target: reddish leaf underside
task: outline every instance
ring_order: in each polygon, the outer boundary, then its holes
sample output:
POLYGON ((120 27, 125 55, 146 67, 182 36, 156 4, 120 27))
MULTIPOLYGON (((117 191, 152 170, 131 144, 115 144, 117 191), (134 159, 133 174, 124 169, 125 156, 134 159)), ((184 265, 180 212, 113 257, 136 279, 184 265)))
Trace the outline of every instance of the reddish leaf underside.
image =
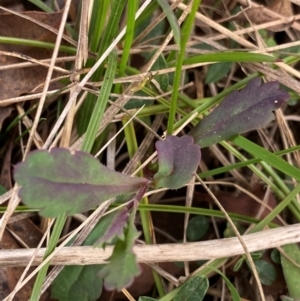
POLYGON ((106 245, 107 244, 112 243, 113 239, 117 237, 124 240, 124 229, 126 226, 128 222, 129 218, 129 213, 127 208, 125 207, 120 210, 110 214, 110 225, 102 235, 94 244, 97 247, 101 247, 106 245))
POLYGON ((205 147, 224 140, 231 138, 236 135, 268 125, 274 118, 273 111, 280 108, 289 99, 289 95, 286 91, 279 89, 279 83, 276 81, 261 84, 261 78, 253 78, 242 90, 232 92, 230 95, 226 96, 216 109, 202 120, 189 134, 194 137, 195 143, 200 144, 201 147, 205 147))
POLYGON ((31 152, 25 161, 17 165, 14 171, 14 176, 17 183, 22 187, 19 192, 19 196, 26 205, 35 208, 41 208, 41 215, 49 217, 56 217, 60 215, 64 212, 68 215, 86 211, 98 205, 107 199, 115 197, 121 194, 137 192, 149 180, 142 178, 135 178, 117 172, 107 168, 91 155, 85 152, 77 151, 72 155, 68 149, 60 148, 54 148, 50 152, 43 150, 39 150, 31 152))
POLYGON ((195 172, 200 161, 201 155, 200 149, 199 145, 195 145, 193 137, 187 136, 178 137, 176 136, 167 136, 165 140, 156 142, 156 147, 158 154, 159 170, 154 176, 155 183, 156 187, 164 187, 172 189, 177 189, 183 186, 190 181, 192 177, 195 172))

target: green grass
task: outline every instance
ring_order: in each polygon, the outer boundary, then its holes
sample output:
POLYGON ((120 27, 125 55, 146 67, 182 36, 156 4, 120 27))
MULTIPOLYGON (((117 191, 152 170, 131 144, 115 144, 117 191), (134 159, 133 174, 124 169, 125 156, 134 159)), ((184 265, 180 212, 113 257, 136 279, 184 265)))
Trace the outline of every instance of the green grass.
MULTIPOLYGON (((73 142, 84 136, 81 150, 94 154, 104 145, 115 130, 109 121, 100 132, 98 127, 108 118, 106 113, 109 108, 118 104, 117 96, 112 97, 111 93, 122 96, 130 83, 114 84, 114 80, 131 75, 139 85, 132 91, 127 103, 133 107, 129 113, 133 114, 147 101, 142 99, 129 100, 138 97, 154 97, 153 102, 142 109, 135 118, 139 119, 150 127, 155 116, 162 114, 165 118, 159 132, 171 134, 187 122, 194 113, 198 113, 197 118, 187 124, 179 135, 186 133, 230 93, 245 86, 252 79, 257 76, 268 78, 268 74, 244 72, 243 63, 263 63, 271 69, 278 70, 276 55, 265 53, 255 53, 228 39, 222 41, 219 48, 215 46, 216 41, 205 39, 206 43, 191 38, 195 35, 194 25, 198 23, 195 19, 201 0, 195 0, 188 14, 180 27, 175 21, 184 13, 179 9, 172 12, 167 1, 152 1, 136 20, 135 14, 140 7, 139 1, 95 0, 88 31, 90 56, 84 68, 92 68, 119 34, 123 27, 127 27, 126 34, 91 77, 90 82, 103 82, 99 89, 87 84, 86 89, 93 89, 93 94, 89 92, 73 117, 73 142), (161 52, 168 68, 174 68, 167 71, 169 82, 166 91, 158 89, 163 83, 160 76, 165 70, 158 70, 151 73, 150 79, 139 76, 145 66, 161 46, 167 34, 174 31, 175 36, 171 48, 161 52), (216 83, 205 85, 205 77, 210 67, 221 62, 232 62, 233 66, 229 73, 216 83), (155 26, 141 41, 138 37, 151 25, 155 26), (155 17, 162 11, 168 15, 158 24, 155 17), (192 80, 196 81, 193 87, 182 91, 181 87, 192 80), (164 92, 170 93, 166 95, 160 95, 164 92)), ((255 130, 249 135, 233 137, 230 141, 224 141, 219 144, 221 151, 230 163, 224 166, 212 149, 202 150, 203 162, 209 169, 197 172, 200 177, 211 182, 218 181, 231 182, 239 185, 238 179, 228 175, 233 171, 238 171, 250 185, 252 180, 262 186, 269 188, 277 203, 269 214, 264 217, 257 217, 229 212, 229 217, 239 225, 253 226, 252 231, 261 231, 266 227, 279 227, 272 222, 278 214, 291 223, 300 222, 300 210, 298 201, 300 174, 295 155, 300 150, 300 145, 289 145, 286 150, 282 145, 282 138, 275 122, 262 130, 279 151, 274 152, 265 148, 262 140, 255 130), (292 161, 287 160, 288 154, 292 157, 292 161)), ((155 244, 153 227, 164 227, 152 221, 151 212, 202 215, 211 219, 218 218, 220 229, 225 225, 225 218, 220 210, 207 208, 187 207, 182 202, 175 205, 177 195, 185 199, 185 189, 170 191, 165 195, 153 192, 152 196, 143 198, 138 208, 141 222, 142 238, 148 244, 155 244), (168 198, 171 204, 164 204, 164 198, 168 198)), ((133 120, 115 140, 116 147, 120 151, 114 153, 114 147, 110 146, 107 151, 99 156, 100 161, 106 162, 108 155, 115 157, 115 168, 121 171, 135 154, 140 151, 139 147, 148 130, 133 120)), ((154 272, 154 288, 151 296, 163 301, 173 300, 181 289, 177 288, 168 291, 163 279, 159 273, 154 272)), ((47 245, 46 257, 50 255, 57 245, 66 224, 66 217, 63 213, 56 221, 47 245)), ((53 49, 55 44, 27 39, 19 39, 1 36, 0 44, 53 49)), ((52 112, 43 121, 52 128, 61 110, 59 104, 66 104, 67 97, 59 95, 56 102, 45 108, 43 113, 52 112)), ((38 300, 50 264, 46 264, 38 273, 30 301, 38 300)), ((216 269, 220 269, 228 259, 220 257, 196 274, 207 277, 216 269)), ((16 129, 23 116, 10 119, 6 132, 1 132, 3 142, 16 129)), ((291 67, 300 59, 298 53, 283 56, 282 61, 291 67)), ((59 49, 67 55, 75 55, 79 49, 74 46, 61 45, 59 49)), ((153 141, 145 152, 143 158, 137 165, 140 166, 155 150, 153 141)), ((30 129, 24 128, 14 142, 20 148, 19 141, 26 141, 27 134, 30 129)), ((122 119, 114 120, 117 130, 131 117, 125 113, 122 119)), ((156 166, 154 162, 137 175, 146 176, 156 166)), ((286 277, 286 284, 295 297, 296 285, 286 277)), ((15 209, 15 213, 35 212, 30 208, 20 206, 15 209)), ((77 24, 67 24, 72 31, 78 33, 79 19, 79 9, 77 24)), ((217 184, 210 184, 211 191, 226 189, 217 184)), ((41 1, 32 1, 41 8, 48 11, 53 8, 43 6, 41 1)), ((22 160, 21 155, 13 157, 12 165, 22 160)), ((29 118, 34 112, 34 103, 31 108, 26 108, 29 118)), ((284 114, 290 114, 291 108, 287 105, 283 110, 284 114)), ((283 264, 284 274, 288 274, 289 264, 283 264)), ((64 66, 72 72, 74 65, 69 63, 64 66)), ((239 193, 238 188, 230 188, 232 193, 239 193)), ((83 95, 83 91, 78 91, 78 101, 83 95)), ((211 227, 208 237, 215 237, 211 227)), ((0 212, 4 213, 7 207, 1 207, 0 212)), ((294 91, 287 89, 291 94, 295 95, 294 91)), ((66 83, 61 82, 61 90, 66 83)), ((297 133, 290 132, 297 138, 297 133)), ((182 233, 175 233, 182 238, 182 233)))

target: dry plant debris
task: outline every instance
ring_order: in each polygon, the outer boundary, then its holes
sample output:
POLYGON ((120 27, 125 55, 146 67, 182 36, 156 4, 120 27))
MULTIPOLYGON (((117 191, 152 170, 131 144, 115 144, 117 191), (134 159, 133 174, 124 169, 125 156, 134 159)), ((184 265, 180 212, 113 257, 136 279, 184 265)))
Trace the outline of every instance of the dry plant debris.
MULTIPOLYGON (((173 162, 159 171, 164 178, 156 188, 165 186, 179 190, 159 190, 152 187, 146 193, 133 227, 128 221, 133 206, 124 195, 118 204, 124 208, 110 214, 116 218, 111 220, 100 241, 114 243, 113 236, 117 237, 117 252, 109 245, 105 249, 90 247, 99 237, 91 239, 99 220, 110 220, 102 216, 106 210, 115 210, 112 202, 99 204, 94 198, 90 203, 89 212, 84 213, 71 203, 78 193, 68 193, 71 213, 78 213, 65 221, 64 236, 51 256, 53 267, 42 287, 43 300, 51 300, 48 289, 64 264, 103 264, 111 255, 111 260, 100 276, 106 276, 105 288, 117 287, 121 292, 103 291, 97 267, 69 268, 76 277, 61 288, 70 288, 64 296, 52 292, 59 300, 73 300, 75 296, 83 300, 138 300, 141 295, 159 298, 156 290, 165 295, 162 300, 171 300, 171 295, 191 301, 200 291, 199 300, 207 291, 206 279, 193 274, 208 276, 211 271, 199 268, 200 260, 214 258, 214 269, 220 268, 229 279, 216 275, 210 278, 210 287, 205 298, 230 298, 236 294, 242 298, 252 300, 279 300, 284 294, 297 299, 297 286, 291 278, 299 279, 297 243, 299 239, 299 177, 294 173, 300 165, 299 156, 299 64, 300 28, 299 1, 277 0, 267 1, 225 0, 220 2, 203 0, 197 10, 189 36, 180 36, 188 26, 185 21, 193 4, 175 0, 154 2, 148 7, 151 1, 120 3, 116 0, 107 1, 107 6, 102 1, 61 1, 51 8, 56 13, 29 11, 34 8, 25 1, 0 1, 0 5, 8 7, 13 10, 2 9, 0 17, 0 142, 1 165, 0 183, 6 193, 0 196, 3 215, 0 220, 0 258, 1 300, 27 300, 33 291, 37 301, 39 290, 33 287, 34 277, 25 285, 22 274, 23 269, 32 259, 30 271, 42 262, 48 243, 37 249, 43 234, 51 233, 50 220, 37 214, 36 209, 46 205, 28 202, 29 209, 20 206, 12 171, 16 164, 24 160, 24 149, 44 148, 43 153, 50 157, 50 148, 60 146, 71 149, 72 156, 86 145, 85 138, 78 130, 81 103, 95 102, 105 83, 105 74, 111 67, 107 59, 113 49, 117 50, 116 78, 111 79, 112 90, 108 91, 107 105, 103 107, 93 150, 87 150, 98 157, 89 164, 97 169, 99 161, 124 174, 120 178, 118 194, 128 177, 123 170, 135 169, 136 188, 127 190, 138 192, 135 202, 145 193, 143 185, 158 171, 154 151, 157 134, 169 129, 168 120, 171 114, 174 75, 183 41, 188 37, 184 53, 186 60, 180 70, 178 94, 173 123, 179 137, 191 131, 197 143, 202 143, 200 167, 197 171, 234 222, 235 227, 230 226, 209 195, 192 176, 193 171, 183 182, 191 180, 187 190, 179 185, 167 184, 180 157, 188 156, 188 151, 169 157, 167 146, 160 140, 162 154, 173 162), (60 90, 36 112, 36 106, 47 91, 43 91, 52 56, 53 50, 13 42, 7 38, 27 39, 55 44, 60 26, 65 21, 63 40, 70 42, 72 55, 62 51, 56 59, 50 89, 60 90), (243 113, 232 123, 231 106, 236 99, 252 96, 261 91, 264 106, 268 102, 269 112, 260 111, 250 128, 243 113), (270 153, 281 157, 289 170, 285 173, 278 162, 264 162, 259 154, 242 147, 242 140, 222 141, 259 126, 259 130, 244 134, 247 139, 270 153), (185 233, 189 222, 195 216, 203 218, 209 226, 198 242, 186 242, 190 236, 185 233), (252 257, 259 275, 255 281, 244 259, 243 241, 251 252, 274 248, 252 257), (278 96, 270 95, 263 89, 274 85, 279 92, 278 96), (188 59, 215 54, 214 59, 198 60, 189 63, 188 59), (90 23, 96 19, 95 7, 104 16, 97 25, 90 23), (128 21, 137 11, 139 7, 142 11, 134 25, 128 21), (138 235, 135 226, 144 234, 138 238, 146 245, 133 244, 138 235), (109 141, 108 137, 114 137, 104 153, 97 153, 109 141), (232 94, 234 99, 226 98, 234 89, 239 90, 246 85, 246 89, 232 94), (142 269, 135 265, 132 250, 136 254, 142 269), (281 264, 275 252, 275 247, 284 257, 281 264), (274 116, 271 112, 278 108, 275 122, 268 124, 274 116), (241 242, 235 237, 237 229, 243 235, 241 242), (130 260, 120 260, 124 250, 130 260), (224 129, 221 135, 214 136, 214 130, 224 129), (37 128, 31 129, 34 120, 38 115, 37 128), (184 261, 183 265, 174 266, 174 260, 184 261), (122 30, 125 24, 129 30, 127 36, 122 30), (291 247, 278 247, 288 243, 296 243, 291 247), (133 284, 127 290, 120 283, 133 284), (161 276, 152 277, 151 269, 161 276), (69 6, 68 19, 63 18, 69 6), (69 238, 71 246, 63 246, 69 238), (285 259, 293 256, 293 264, 285 259), (153 263, 170 261, 158 266, 153 263), (140 270, 142 275, 133 280, 140 270), (272 60, 266 60, 266 55, 272 56, 272 60), (222 286, 222 280, 226 281, 227 287, 222 286), (119 265, 123 271, 113 269, 119 265), (16 288, 20 280, 22 289, 16 288), (265 84, 260 85, 259 75, 265 84), (29 147, 31 138, 35 145, 29 147), (98 289, 91 291, 91 284, 98 289), (121 129, 127 121, 129 126, 121 129), (219 259, 228 256, 227 261, 219 259)), ((47 201, 49 216, 59 216, 60 209, 47 201)), ((70 158, 66 156, 55 165, 58 171, 70 158)), ((37 187, 34 177, 29 178, 29 187, 37 187)), ((68 279, 61 273, 61 284, 68 279)), ((39 177, 44 170, 35 169, 39 177)), ((102 178, 93 174, 89 179, 102 178)), ((193 157, 199 157, 199 147, 193 157)), ((103 167, 101 173, 110 173, 103 167)), ((250 112, 257 113, 257 106, 250 112)), ((92 118, 87 114, 86 121, 92 118)), ((85 177, 78 180, 85 182, 85 177)))

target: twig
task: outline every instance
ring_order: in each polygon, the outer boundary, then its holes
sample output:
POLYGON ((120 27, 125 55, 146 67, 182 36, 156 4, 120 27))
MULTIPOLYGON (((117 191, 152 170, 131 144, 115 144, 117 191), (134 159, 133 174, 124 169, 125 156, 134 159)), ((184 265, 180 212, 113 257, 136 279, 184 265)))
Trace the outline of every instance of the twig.
MULTIPOLYGON (((212 259, 228 257, 244 254, 245 252, 237 237, 230 238, 188 243, 153 245, 138 245, 134 246, 133 250, 137 257, 137 261, 146 263, 157 262, 191 261, 212 259)), ((246 246, 250 252, 274 248, 288 244, 300 242, 300 224, 296 224, 278 228, 267 230, 256 233, 244 235, 242 236, 246 246)), ((107 263, 107 260, 112 253, 113 246, 106 246, 105 250, 99 248, 82 246, 80 247, 64 247, 53 256, 51 263, 53 265, 81 265, 100 264, 107 263)), ((0 266, 26 266, 36 249, 17 249, 15 250, 0 250, 0 266)), ((39 250, 32 265, 37 265, 41 263, 45 252, 45 248, 39 250)))

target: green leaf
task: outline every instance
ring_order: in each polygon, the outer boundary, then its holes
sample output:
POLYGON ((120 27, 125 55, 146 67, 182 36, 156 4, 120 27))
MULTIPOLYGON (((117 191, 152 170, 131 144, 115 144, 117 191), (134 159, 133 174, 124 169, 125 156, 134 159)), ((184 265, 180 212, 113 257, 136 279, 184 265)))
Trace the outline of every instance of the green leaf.
POLYGON ((208 289, 209 285, 208 280, 206 277, 198 276, 194 276, 186 281, 183 285, 179 287, 179 291, 174 299, 174 301, 202 301, 208 289))
MULTIPOLYGON (((206 262, 207 264, 207 260, 197 260, 196 263, 199 267, 203 266, 206 262)), ((181 266, 184 267, 184 266, 185 265, 181 266)))
POLYGON ((277 250, 279 249, 272 249, 270 256, 273 262, 277 264, 280 264, 281 262, 281 256, 279 251, 277 250))
MULTIPOLYGON (((273 36, 270 35, 268 30, 262 29, 258 31, 259 34, 267 47, 270 47, 277 46, 277 44, 273 36)), ((277 53, 273 53, 274 56, 277 57, 278 57, 278 55, 277 53)), ((288 52, 287 48, 285 48, 284 52, 288 52)))
POLYGON ((255 157, 281 171, 286 175, 290 176, 298 181, 300 181, 300 169, 290 164, 281 158, 263 148, 247 139, 242 136, 238 136, 231 140, 232 141, 247 152, 251 154, 255 157))
MULTIPOLYGON (((297 299, 298 298, 299 300, 300 292, 300 281, 299 283, 300 275, 300 270, 299 266, 295 266, 291 261, 281 254, 281 261, 283 272, 288 289, 290 297, 297 299)), ((297 244, 290 244, 288 245, 282 246, 283 249, 287 256, 299 265, 300 263, 300 252, 298 247, 297 244)))
POLYGON ((73 284, 77 283, 81 273, 83 272, 84 266, 65 266, 53 282, 52 287, 51 293, 52 297, 57 299, 61 301, 65 301, 69 300, 68 296, 73 284))
MULTIPOLYGON (((97 275, 103 265, 88 265, 86 266, 65 266, 53 282, 51 293, 53 297, 61 301, 67 301, 78 300, 91 301, 96 300, 100 297, 102 290, 102 279, 97 275)), ((99 236, 102 243, 111 241, 113 237, 124 237, 124 224, 123 220, 128 218, 127 208, 123 208, 123 209, 102 217, 83 243, 84 246, 93 245, 99 241, 99 236), (119 217, 118 223, 116 226, 116 221, 119 217)))
POLYGON ((14 171, 14 176, 17 183, 22 187, 19 192, 19 196, 25 204, 33 208, 41 208, 41 215, 49 217, 55 217, 59 216, 63 213, 70 215, 75 213, 84 212, 100 204, 106 200, 124 193, 135 192, 139 190, 147 181, 146 179, 130 177, 107 168, 91 155, 85 152, 77 151, 72 155, 68 149, 60 148, 54 148, 49 152, 42 150, 34 151, 30 153, 25 161, 17 165, 14 171))
POLYGON ((181 34, 177 19, 174 13, 169 4, 166 0, 157 0, 158 3, 162 9, 166 16, 169 22, 171 28, 172 28, 175 41, 178 46, 180 45, 181 34))
POLYGON ((284 295, 280 296, 281 300, 282 301, 299 301, 300 299, 295 299, 288 296, 282 296, 284 295))
MULTIPOLYGON (((100 296, 102 292, 102 279, 97 275, 103 265, 88 265, 86 266, 65 266, 53 282, 51 291, 52 297, 61 301, 70 301, 77 300, 90 301, 97 300, 100 296)), ((94 244, 99 237, 103 237, 110 227, 115 217, 119 215, 119 212, 115 212, 101 218, 100 220, 83 243, 86 246, 94 244)))
POLYGON ((235 301, 239 301, 241 300, 239 295, 237 291, 234 286, 226 276, 226 275, 221 272, 221 271, 216 269, 215 271, 219 274, 221 275, 225 282, 230 292, 232 300, 235 301))
MULTIPOLYGON (((220 275, 221 275, 225 282, 230 292, 232 300, 235 301, 240 301, 240 297, 237 291, 234 286, 226 276, 226 275, 222 273, 219 269, 215 268, 213 268, 211 269, 220 275)), ((208 267, 209 269, 209 266, 208 267)))
MULTIPOLYGON (((150 4, 149 9, 150 7, 150 9, 146 11, 136 20, 135 33, 135 37, 140 36, 138 35, 142 34, 142 38, 138 40, 139 44, 141 42, 145 42, 151 40, 151 43, 155 45, 159 45, 161 43, 161 39, 157 38, 163 36, 165 33, 165 29, 167 25, 167 20, 164 19, 160 22, 153 28, 151 30, 146 36, 144 36, 144 32, 147 28, 149 26, 152 24, 153 8, 157 7, 157 6, 154 0, 152 3, 152 9, 150 4)), ((146 53, 141 53, 142 57, 148 58, 148 54, 146 53)))
POLYGON ((252 252, 251 255, 252 259, 255 260, 261 259, 264 253, 264 251, 262 250, 260 251, 252 252))
MULTIPOLYGON (((149 94, 146 93, 142 90, 144 86, 150 82, 154 76, 155 79, 158 83, 162 91, 167 91, 170 82, 169 75, 168 73, 156 75, 156 70, 166 69, 167 68, 167 64, 163 55, 159 55, 159 56, 152 66, 151 68, 151 72, 150 72, 146 75, 144 80, 142 82, 141 87, 138 87, 138 89, 134 94, 135 96, 144 97, 149 97, 149 94)), ((143 106, 149 106, 153 104, 155 100, 151 99, 147 99, 135 98, 134 96, 126 103, 125 108, 128 110, 133 109, 140 108, 143 106)), ((151 58, 156 54, 157 50, 154 51, 150 53, 152 54, 147 55, 147 60, 151 60, 151 58)))
MULTIPOLYGON (((97 275, 103 266, 104 265, 90 265, 86 266, 65 266, 63 269, 53 282, 51 293, 53 297, 61 301, 83 300, 89 301, 96 300, 100 297, 102 290, 102 279, 97 275)), ((124 239, 124 228, 127 223, 129 217, 127 208, 122 208, 122 209, 109 214, 101 218, 100 220, 83 243, 84 246, 107 243, 111 242, 113 238, 119 237, 120 239, 124 239)))
POLYGON ((197 241, 201 239, 207 232, 207 231, 209 228, 209 223, 208 219, 204 216, 199 216, 201 215, 193 217, 189 220, 187 230, 187 236, 188 240, 193 241, 197 241))
POLYGON ((117 65, 118 57, 116 51, 112 51, 108 58, 108 65, 103 79, 102 86, 98 95, 97 100, 93 107, 91 115, 89 119, 88 125, 81 149, 82 151, 91 152, 93 146, 96 138, 98 129, 103 118, 103 115, 109 99, 115 75, 117 65))
POLYGON ((87 266, 68 266, 64 267, 63 271, 59 274, 53 283, 51 293, 53 298, 62 301, 71 301, 75 300, 88 301, 95 301, 101 296, 102 290, 102 281, 97 275, 102 265, 89 265, 87 266))
MULTIPOLYGON (((263 54, 244 52, 226 52, 222 51, 224 52, 219 52, 203 54, 199 55, 191 56, 185 59, 184 59, 183 63, 186 65, 191 64, 195 64, 205 62, 274 62, 278 59, 275 57, 263 54)), ((175 66, 177 62, 173 62, 168 66, 170 67, 175 66)))
POLYGON ((222 63, 218 63, 210 65, 209 65, 206 76, 205 81, 206 84, 209 84, 217 82, 225 77, 230 72, 232 65, 232 63, 230 62, 220 62, 222 63))
POLYGON ((239 271, 244 262, 244 257, 241 257, 235 264, 233 268, 234 273, 235 272, 239 271))
MULTIPOLYGON (((105 26, 105 30, 100 36, 98 35, 93 36, 92 44, 95 48, 94 50, 97 54, 97 58, 101 57, 118 34, 119 30, 119 24, 127 1, 112 0, 108 2, 110 2, 110 6, 108 10, 109 14, 104 17, 110 20, 104 24, 101 21, 102 13, 97 14, 97 20, 100 27, 105 26), (99 44, 99 42, 101 36, 101 40, 99 44)), ((91 116, 94 110, 96 98, 94 95, 89 93, 87 97, 81 106, 77 114, 78 115, 77 122, 78 129, 79 135, 84 134, 91 119, 91 116)), ((92 81, 96 81, 103 77, 104 69, 104 63, 96 70, 91 79, 92 81)), ((108 99, 107 94, 113 78, 106 77, 105 82, 106 82, 104 91, 99 93, 104 93, 103 106, 108 99)), ((93 1, 94 5, 93 10, 95 11, 99 10, 98 1, 93 1)), ((112 74, 114 67, 112 69, 108 64, 108 69, 105 76, 109 76, 109 73, 112 74)), ((91 26, 90 30, 95 32, 99 34, 99 31, 94 29, 95 26, 91 26)), ((94 65, 93 59, 87 67, 92 67, 93 63, 94 65)), ((104 4, 99 7, 108 7, 104 4)))
POLYGON ((186 51, 187 43, 190 38, 191 32, 194 27, 196 15, 202 0, 194 0, 191 4, 190 10, 188 15, 183 24, 181 28, 181 36, 180 47, 176 62, 175 63, 175 71, 173 85, 173 89, 171 98, 168 118, 167 129, 167 134, 170 135, 173 133, 173 129, 175 122, 175 117, 177 110, 178 106, 178 102, 179 92, 181 85, 181 81, 183 66, 183 61, 185 57, 186 51))
POLYGON ((193 138, 189 136, 184 136, 180 137, 174 136, 167 136, 165 140, 156 142, 156 147, 158 154, 159 170, 154 176, 155 184, 157 188, 162 187, 173 189, 177 189, 182 187, 191 180, 192 177, 195 172, 200 161, 201 154, 200 149, 198 145, 193 144, 193 138))
POLYGON ((125 239, 123 240, 119 239, 116 243, 112 255, 109 259, 109 263, 102 268, 99 273, 99 277, 104 278, 104 285, 106 289, 111 290, 115 289, 120 290, 125 287, 130 286, 135 276, 139 275, 140 273, 139 265, 137 264, 135 255, 132 251, 132 248, 136 239, 138 238, 139 234, 135 227, 132 223, 130 223, 125 231, 125 239))
POLYGON ((7 190, 4 186, 0 185, 0 196, 6 193, 7 191, 7 190))
POLYGON ((149 106, 153 104, 155 100, 151 99, 146 99, 136 98, 133 96, 145 97, 149 97, 149 94, 145 93, 143 90, 139 90, 137 91, 136 91, 130 100, 125 104, 124 108, 127 110, 136 109, 140 108, 144 106, 149 106))
POLYGON ((158 300, 150 297, 144 296, 140 296, 142 297, 139 297, 138 301, 156 301, 158 300))
POLYGON ((261 283, 265 285, 271 285, 275 280, 277 276, 276 270, 272 264, 264 260, 260 259, 254 261, 261 283))
POLYGON ((53 11, 54 10, 42 1, 40 0, 27 0, 37 6, 38 8, 45 12, 52 13, 53 11))
MULTIPOLYGON (((223 234, 224 238, 235 237, 236 237, 236 234, 230 223, 227 223, 227 225, 226 229, 225 229, 223 234)), ((246 229, 241 224, 237 222, 234 222, 234 224, 241 235, 242 234, 244 233, 246 229)))
MULTIPOLYGON (((151 71, 155 71, 152 73, 154 74, 155 78, 159 84, 161 89, 164 91, 167 91, 169 84, 169 75, 168 73, 157 75, 155 76, 155 72, 156 70, 167 69, 168 67, 165 59, 163 55, 161 54, 154 63, 151 69, 151 71)), ((156 52, 155 50, 151 56, 152 58, 156 52)))
POLYGON ((201 144, 201 147, 205 147, 221 141, 227 139, 231 138, 239 134, 268 125, 274 118, 273 111, 281 107, 289 98, 289 94, 285 91, 279 89, 279 83, 274 81, 262 85, 260 78, 254 78, 247 84, 245 88, 240 91, 235 91, 228 95, 224 99, 214 111, 203 119, 189 134, 195 138, 195 143, 201 144))

